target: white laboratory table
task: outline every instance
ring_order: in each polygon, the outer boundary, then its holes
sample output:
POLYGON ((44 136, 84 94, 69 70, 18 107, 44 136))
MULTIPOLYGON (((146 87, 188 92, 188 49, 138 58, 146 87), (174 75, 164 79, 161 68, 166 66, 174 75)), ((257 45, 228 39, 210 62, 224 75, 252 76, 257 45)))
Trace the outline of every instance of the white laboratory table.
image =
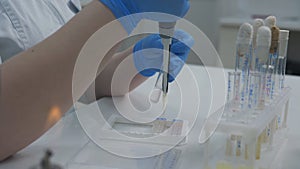
MULTIPOLYGON (((43 155, 45 149, 49 148, 53 150, 55 154, 52 161, 63 166, 66 165, 69 160, 72 159, 79 149, 83 147, 89 140, 83 131, 76 117, 75 113, 70 113, 57 123, 56 125, 40 138, 10 159, 0 164, 0 169, 27 169, 38 163, 43 155)), ((290 129, 288 134, 289 140, 282 152, 283 162, 283 169, 293 169, 300 168, 300 164, 299 160, 300 154, 300 122, 299 124, 300 116, 300 104, 299 100, 300 92, 299 85, 300 87, 300 77, 291 76, 287 76, 286 81, 287 85, 293 89, 292 96, 290 103, 290 107, 288 123, 290 129)), ((203 123, 203 115, 199 115, 195 125, 189 135, 188 144, 179 148, 182 150, 180 168, 185 169, 198 169, 202 167, 203 150, 203 146, 198 144, 198 139, 203 123)), ((208 82, 208 77, 205 73, 204 67, 190 65, 191 69, 198 78, 197 80, 200 87, 200 92, 207 89, 208 82)), ((208 68, 206 69, 213 70, 217 68, 208 68)), ((188 83, 183 87, 189 87, 188 83)), ((218 78, 217 76, 212 78, 218 78)), ((126 169, 126 166, 123 167, 126 169)))

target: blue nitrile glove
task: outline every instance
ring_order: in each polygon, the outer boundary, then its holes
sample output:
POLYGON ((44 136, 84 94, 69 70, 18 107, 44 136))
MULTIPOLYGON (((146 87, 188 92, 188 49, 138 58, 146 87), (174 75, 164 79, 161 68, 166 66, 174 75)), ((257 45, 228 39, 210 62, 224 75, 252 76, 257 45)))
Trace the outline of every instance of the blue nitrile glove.
POLYGON ((190 7, 189 0, 98 0, 110 9, 117 19, 127 16, 129 16, 124 19, 119 19, 125 29, 129 33, 134 29, 141 19, 151 19, 156 21, 167 22, 172 22, 178 18, 171 17, 163 15, 151 14, 141 14, 139 13, 152 12, 163 13, 165 14, 174 15, 180 18, 185 16, 188 11, 190 7), (140 14, 138 15, 131 15, 133 14, 140 14))
MULTIPOLYGON (((163 47, 161 39, 158 34, 154 34, 148 36, 140 41, 135 45, 133 53, 134 63, 136 68, 141 75, 148 77, 153 76, 157 72, 161 72, 163 60, 163 47)), ((169 71, 169 77, 168 81, 173 82, 181 70, 184 65, 187 58, 189 54, 190 50, 194 43, 193 37, 187 33, 181 30, 177 30, 174 34, 174 39, 173 37, 171 47, 170 49, 171 53, 169 71)))

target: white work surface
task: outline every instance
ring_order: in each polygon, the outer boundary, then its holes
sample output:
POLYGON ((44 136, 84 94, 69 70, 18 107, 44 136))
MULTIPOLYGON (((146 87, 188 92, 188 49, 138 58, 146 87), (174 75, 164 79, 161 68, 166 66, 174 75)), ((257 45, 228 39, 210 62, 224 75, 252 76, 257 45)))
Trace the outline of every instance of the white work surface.
MULTIPOLYGON (((52 161, 64 166, 68 163, 89 140, 82 129, 76 117, 75 112, 67 115, 61 120, 50 130, 38 140, 17 154, 12 158, 0 164, 0 169, 27 169, 38 163, 44 154, 45 149, 49 148, 54 151, 55 154, 52 161)), ((300 154, 300 122, 299 124, 300 116, 299 114, 300 110, 300 104, 299 100, 300 92, 299 85, 300 87, 300 77, 291 76, 287 76, 286 81, 287 85, 293 89, 289 113, 288 124, 290 129, 288 134, 289 140, 282 152, 283 160, 283 169, 293 169, 300 168, 300 164, 299 160, 300 154)), ((203 165, 203 146, 198 144, 198 139, 205 115, 205 113, 200 113, 195 124, 188 137, 188 144, 178 148, 182 151, 180 168, 185 169, 200 169, 203 165)), ((205 68, 200 66, 190 66, 197 79, 199 86, 200 94, 210 89, 210 84, 208 83, 208 77, 205 68)), ((209 99, 201 101, 200 105, 208 103, 209 99)), ((189 88, 189 84, 187 81, 183 87, 189 88)), ((217 68, 206 68, 213 72, 217 68)), ((218 90, 224 89, 224 86, 220 86, 218 90)), ((219 78, 212 75, 210 76, 213 78, 219 78)), ((125 165, 123 169, 127 169, 125 165)), ((149 85, 150 88, 154 87, 149 85)), ((116 160, 115 163, 119 163, 116 160)))

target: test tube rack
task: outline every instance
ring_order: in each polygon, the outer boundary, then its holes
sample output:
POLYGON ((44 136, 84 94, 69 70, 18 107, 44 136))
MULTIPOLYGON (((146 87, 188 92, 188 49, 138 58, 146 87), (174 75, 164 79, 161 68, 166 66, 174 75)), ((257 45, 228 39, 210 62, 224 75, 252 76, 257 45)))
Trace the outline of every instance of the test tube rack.
MULTIPOLYGON (((287 126, 287 122, 289 103, 289 99, 291 95, 291 90, 289 87, 282 89, 275 99, 260 110, 251 110, 251 112, 244 111, 238 112, 234 111, 227 104, 222 108, 218 111, 225 110, 219 124, 215 131, 205 144, 205 169, 275 169, 280 168, 280 151, 286 142, 288 129, 287 126), (228 118, 227 114, 237 113, 252 114, 252 115, 248 121, 228 118)), ((217 114, 220 112, 214 112, 217 114)))

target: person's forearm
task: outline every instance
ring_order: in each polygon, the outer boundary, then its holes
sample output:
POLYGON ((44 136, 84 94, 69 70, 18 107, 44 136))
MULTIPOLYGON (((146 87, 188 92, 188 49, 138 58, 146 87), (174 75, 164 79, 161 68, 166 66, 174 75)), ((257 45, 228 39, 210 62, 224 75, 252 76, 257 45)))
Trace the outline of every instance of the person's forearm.
MULTIPOLYGON (((39 137, 57 121, 61 115, 71 107, 73 102, 72 93, 72 80, 74 67, 79 53, 84 44, 92 34, 107 23, 115 19, 111 12, 107 8, 97 1, 94 1, 57 32, 39 44, 9 60, 1 66, 1 97, 0 140, 0 161, 9 156, 15 153, 29 144, 39 137)), ((122 28, 120 24, 119 27, 114 27, 114 34, 121 37, 126 36, 126 32, 122 28)), ((84 91, 92 83, 83 77, 84 84, 80 90, 84 91)))
MULTIPOLYGON (((95 99, 99 99, 103 97, 118 96, 122 96, 126 94, 134 89, 146 80, 148 79, 137 72, 135 67, 132 55, 133 47, 131 47, 126 50, 122 52, 113 55, 103 71, 100 72, 95 82, 95 87, 93 84, 88 90, 95 91, 95 95, 90 95, 95 98, 88 99, 94 101, 95 99), (116 78, 116 76, 122 77, 124 78, 116 78), (113 84, 114 88, 111 88, 113 84)), ((93 92, 88 92, 91 93, 93 92)))

